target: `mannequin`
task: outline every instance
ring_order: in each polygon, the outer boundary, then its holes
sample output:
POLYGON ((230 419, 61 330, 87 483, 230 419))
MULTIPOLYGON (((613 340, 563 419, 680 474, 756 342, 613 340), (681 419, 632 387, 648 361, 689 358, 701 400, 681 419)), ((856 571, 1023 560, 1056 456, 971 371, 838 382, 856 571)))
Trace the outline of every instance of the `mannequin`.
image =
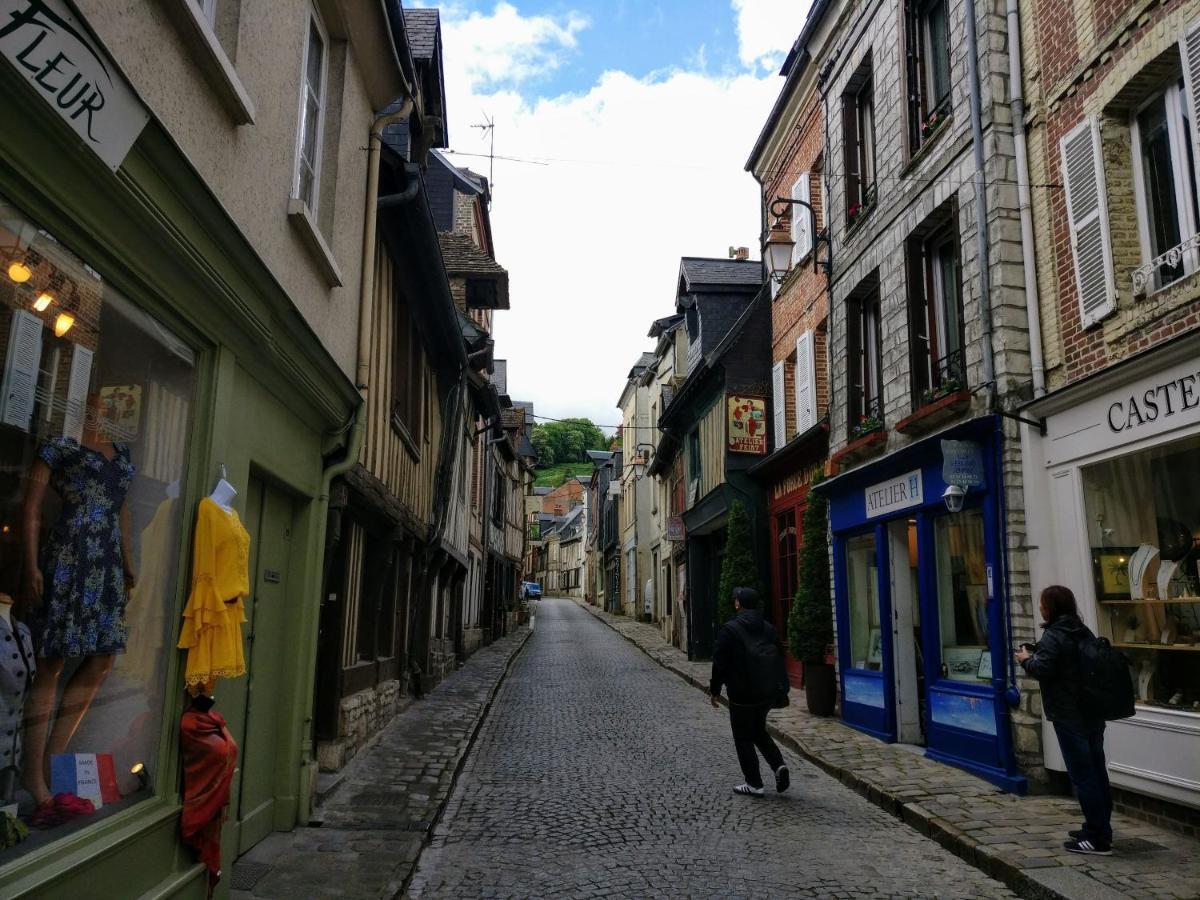
POLYGON ((232 511, 232 503, 236 499, 238 492, 226 479, 225 467, 221 465, 221 476, 209 497, 210 499, 227 512, 232 511))
POLYGON ((24 557, 24 594, 30 610, 38 673, 26 710, 24 741, 27 753, 21 780, 36 802, 35 825, 53 825, 81 812, 72 808, 57 811, 47 781, 48 756, 65 753, 83 718, 112 667, 116 653, 124 652, 126 636, 124 615, 128 592, 136 582, 130 536, 129 508, 124 499, 135 473, 126 447, 114 443, 103 431, 102 402, 98 394, 88 396, 81 442, 62 437, 43 444, 29 472, 23 509, 24 557), (45 546, 40 547, 43 502, 49 484, 63 500, 62 513, 45 546), (61 704, 55 708, 59 680, 68 658, 83 658, 63 690, 61 704), (81 526, 81 513, 99 525, 81 526))
POLYGON ((14 580, 20 568, 10 566, 5 573, 0 574, 0 617, 0 648, 6 651, 0 657, 0 812, 16 813, 15 794, 18 773, 22 764, 21 721, 23 710, 36 669, 32 641, 28 627, 12 617, 13 587, 6 583, 14 580))

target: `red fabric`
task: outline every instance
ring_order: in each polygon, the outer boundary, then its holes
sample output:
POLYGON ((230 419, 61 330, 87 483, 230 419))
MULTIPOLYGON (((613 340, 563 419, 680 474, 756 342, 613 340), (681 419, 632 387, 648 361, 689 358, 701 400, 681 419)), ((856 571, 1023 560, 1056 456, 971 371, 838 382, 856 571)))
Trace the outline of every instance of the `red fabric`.
POLYGON ((220 876, 220 837, 237 758, 237 747, 222 716, 213 710, 205 712, 190 708, 181 719, 181 743, 184 771, 184 790, 182 820, 182 834, 184 841, 196 850, 200 861, 206 865, 210 874, 210 888, 220 876))

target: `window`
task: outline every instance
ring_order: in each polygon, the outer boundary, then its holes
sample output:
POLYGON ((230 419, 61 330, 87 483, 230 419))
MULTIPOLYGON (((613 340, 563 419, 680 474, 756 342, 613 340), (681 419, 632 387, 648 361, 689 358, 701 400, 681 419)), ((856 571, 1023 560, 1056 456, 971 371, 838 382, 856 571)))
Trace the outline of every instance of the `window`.
POLYGON ((914 152, 941 127, 943 121, 950 111, 951 89, 948 13, 946 0, 908 0, 905 7, 906 69, 909 111, 908 119, 910 151, 914 152))
POLYGON ((696 483, 700 481, 702 473, 701 444, 699 429, 695 429, 688 434, 688 442, 689 483, 696 483))
POLYGON ((1138 702, 1145 705, 1191 710, 1200 680, 1200 572, 1197 567, 1196 510, 1200 505, 1200 437, 1191 437, 1082 468, 1082 482, 1100 632, 1130 656, 1136 678, 1138 702))
POLYGON ((425 396, 425 356, 408 303, 403 297, 398 297, 393 305, 394 336, 392 373, 393 377, 393 426, 411 442, 410 450, 416 453, 425 432, 427 422, 425 396))
POLYGON ((880 304, 878 288, 873 287, 847 302, 847 363, 849 427, 852 433, 864 419, 882 419, 882 395, 880 304))
POLYGON ((194 355, 186 343, 119 291, 103 275, 0 197, 0 524, 0 592, 17 601, 0 620, 0 643, 6 647, 4 704, 0 704, 0 769, 19 768, 13 799, 22 818, 33 812, 36 797, 21 784, 37 780, 46 797, 68 790, 94 801, 96 812, 69 826, 35 831, 23 841, 0 847, 0 866, 29 853, 43 853, 57 838, 89 828, 152 796, 159 782, 175 790, 175 777, 156 778, 164 728, 163 709, 174 706, 176 686, 166 681, 180 627, 179 579, 187 577, 188 562, 180 556, 185 508, 179 489, 186 472, 194 382, 194 355), (81 657, 107 657, 114 662, 93 695, 62 705, 63 688, 79 691, 84 682, 75 676, 81 657), (52 719, 65 724, 73 711, 77 724, 69 746, 52 719), (35 574, 41 578, 41 615, 31 615, 35 574), (144 786, 130 769, 138 763, 152 776, 144 786), (35 655, 66 660, 31 669, 35 655))
POLYGON ((978 507, 955 514, 939 516, 934 525, 942 676, 954 680, 973 682, 991 679, 991 670, 988 643, 987 597, 983 513, 978 507))
POLYGON ((798 575, 797 531, 796 526, 797 514, 795 509, 791 509, 776 515, 776 548, 777 568, 776 593, 777 603, 776 608, 782 611, 783 621, 787 621, 797 589, 798 575))
POLYGON ((876 199, 875 177, 876 173, 873 80, 870 57, 852 77, 843 98, 843 113, 847 225, 852 226, 873 207, 876 199))
POLYGON ((1200 228, 1197 218, 1197 190, 1192 151, 1192 127, 1187 111, 1186 94, 1181 80, 1155 96, 1138 110, 1131 124, 1136 197, 1144 263, 1151 263, 1181 245, 1189 245, 1188 249, 1176 258, 1161 262, 1153 267, 1147 287, 1151 291, 1160 289, 1198 269, 1198 252, 1188 244, 1200 228))
POLYGON ((882 637, 879 612, 878 577, 878 565, 876 555, 875 536, 874 532, 849 538, 846 543, 847 591, 848 600, 851 664, 853 668, 880 671, 882 667, 882 637))
POLYGON ((962 302, 958 234, 951 221, 927 238, 911 238, 908 243, 909 315, 910 346, 912 357, 912 384, 914 409, 931 401, 936 397, 965 387, 965 332, 962 302))
POLYGON ((193 0, 193 1, 204 17, 210 24, 215 21, 216 5, 216 0, 193 0))
POLYGON ((314 12, 310 17, 304 57, 300 104, 294 196, 305 203, 311 213, 316 216, 319 196, 320 166, 324 128, 325 92, 328 41, 323 27, 314 12))

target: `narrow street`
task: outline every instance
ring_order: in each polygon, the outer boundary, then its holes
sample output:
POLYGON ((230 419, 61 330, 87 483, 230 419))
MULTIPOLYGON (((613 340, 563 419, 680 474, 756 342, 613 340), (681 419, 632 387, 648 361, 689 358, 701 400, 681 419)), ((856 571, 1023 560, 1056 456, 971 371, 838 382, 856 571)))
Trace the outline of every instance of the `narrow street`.
POLYGON ((785 750, 794 781, 788 793, 759 800, 734 796, 730 788, 740 780, 725 709, 713 710, 701 696, 568 599, 547 599, 538 604, 534 632, 501 688, 409 889, 418 897, 678 896, 841 897, 875 896, 1012 897, 1006 889, 785 750))

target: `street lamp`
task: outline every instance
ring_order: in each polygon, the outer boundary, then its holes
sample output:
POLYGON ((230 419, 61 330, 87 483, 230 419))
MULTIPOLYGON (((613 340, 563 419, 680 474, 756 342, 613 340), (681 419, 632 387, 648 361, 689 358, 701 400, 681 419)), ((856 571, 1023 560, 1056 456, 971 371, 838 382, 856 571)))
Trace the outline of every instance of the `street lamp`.
POLYGON ((781 283, 791 267, 791 260, 794 244, 787 232, 781 229, 773 229, 767 239, 764 246, 764 255, 767 260, 770 275, 777 284, 781 283))
POLYGON ((638 443, 635 448, 635 454, 632 463, 635 480, 640 480, 645 476, 647 468, 654 453, 655 448, 653 444, 645 443, 638 443))
POLYGON ((813 264, 815 273, 824 270, 827 275, 831 268, 831 244, 829 238, 828 228, 818 232, 816 215, 813 206, 806 201, 785 197, 777 197, 771 204, 769 210, 773 223, 768 237, 764 243, 764 250, 768 258, 772 276, 780 283, 790 267, 793 243, 779 224, 782 217, 789 207, 802 207, 808 213, 813 240, 813 264), (818 259, 817 248, 824 243, 826 248, 826 259, 818 259))

